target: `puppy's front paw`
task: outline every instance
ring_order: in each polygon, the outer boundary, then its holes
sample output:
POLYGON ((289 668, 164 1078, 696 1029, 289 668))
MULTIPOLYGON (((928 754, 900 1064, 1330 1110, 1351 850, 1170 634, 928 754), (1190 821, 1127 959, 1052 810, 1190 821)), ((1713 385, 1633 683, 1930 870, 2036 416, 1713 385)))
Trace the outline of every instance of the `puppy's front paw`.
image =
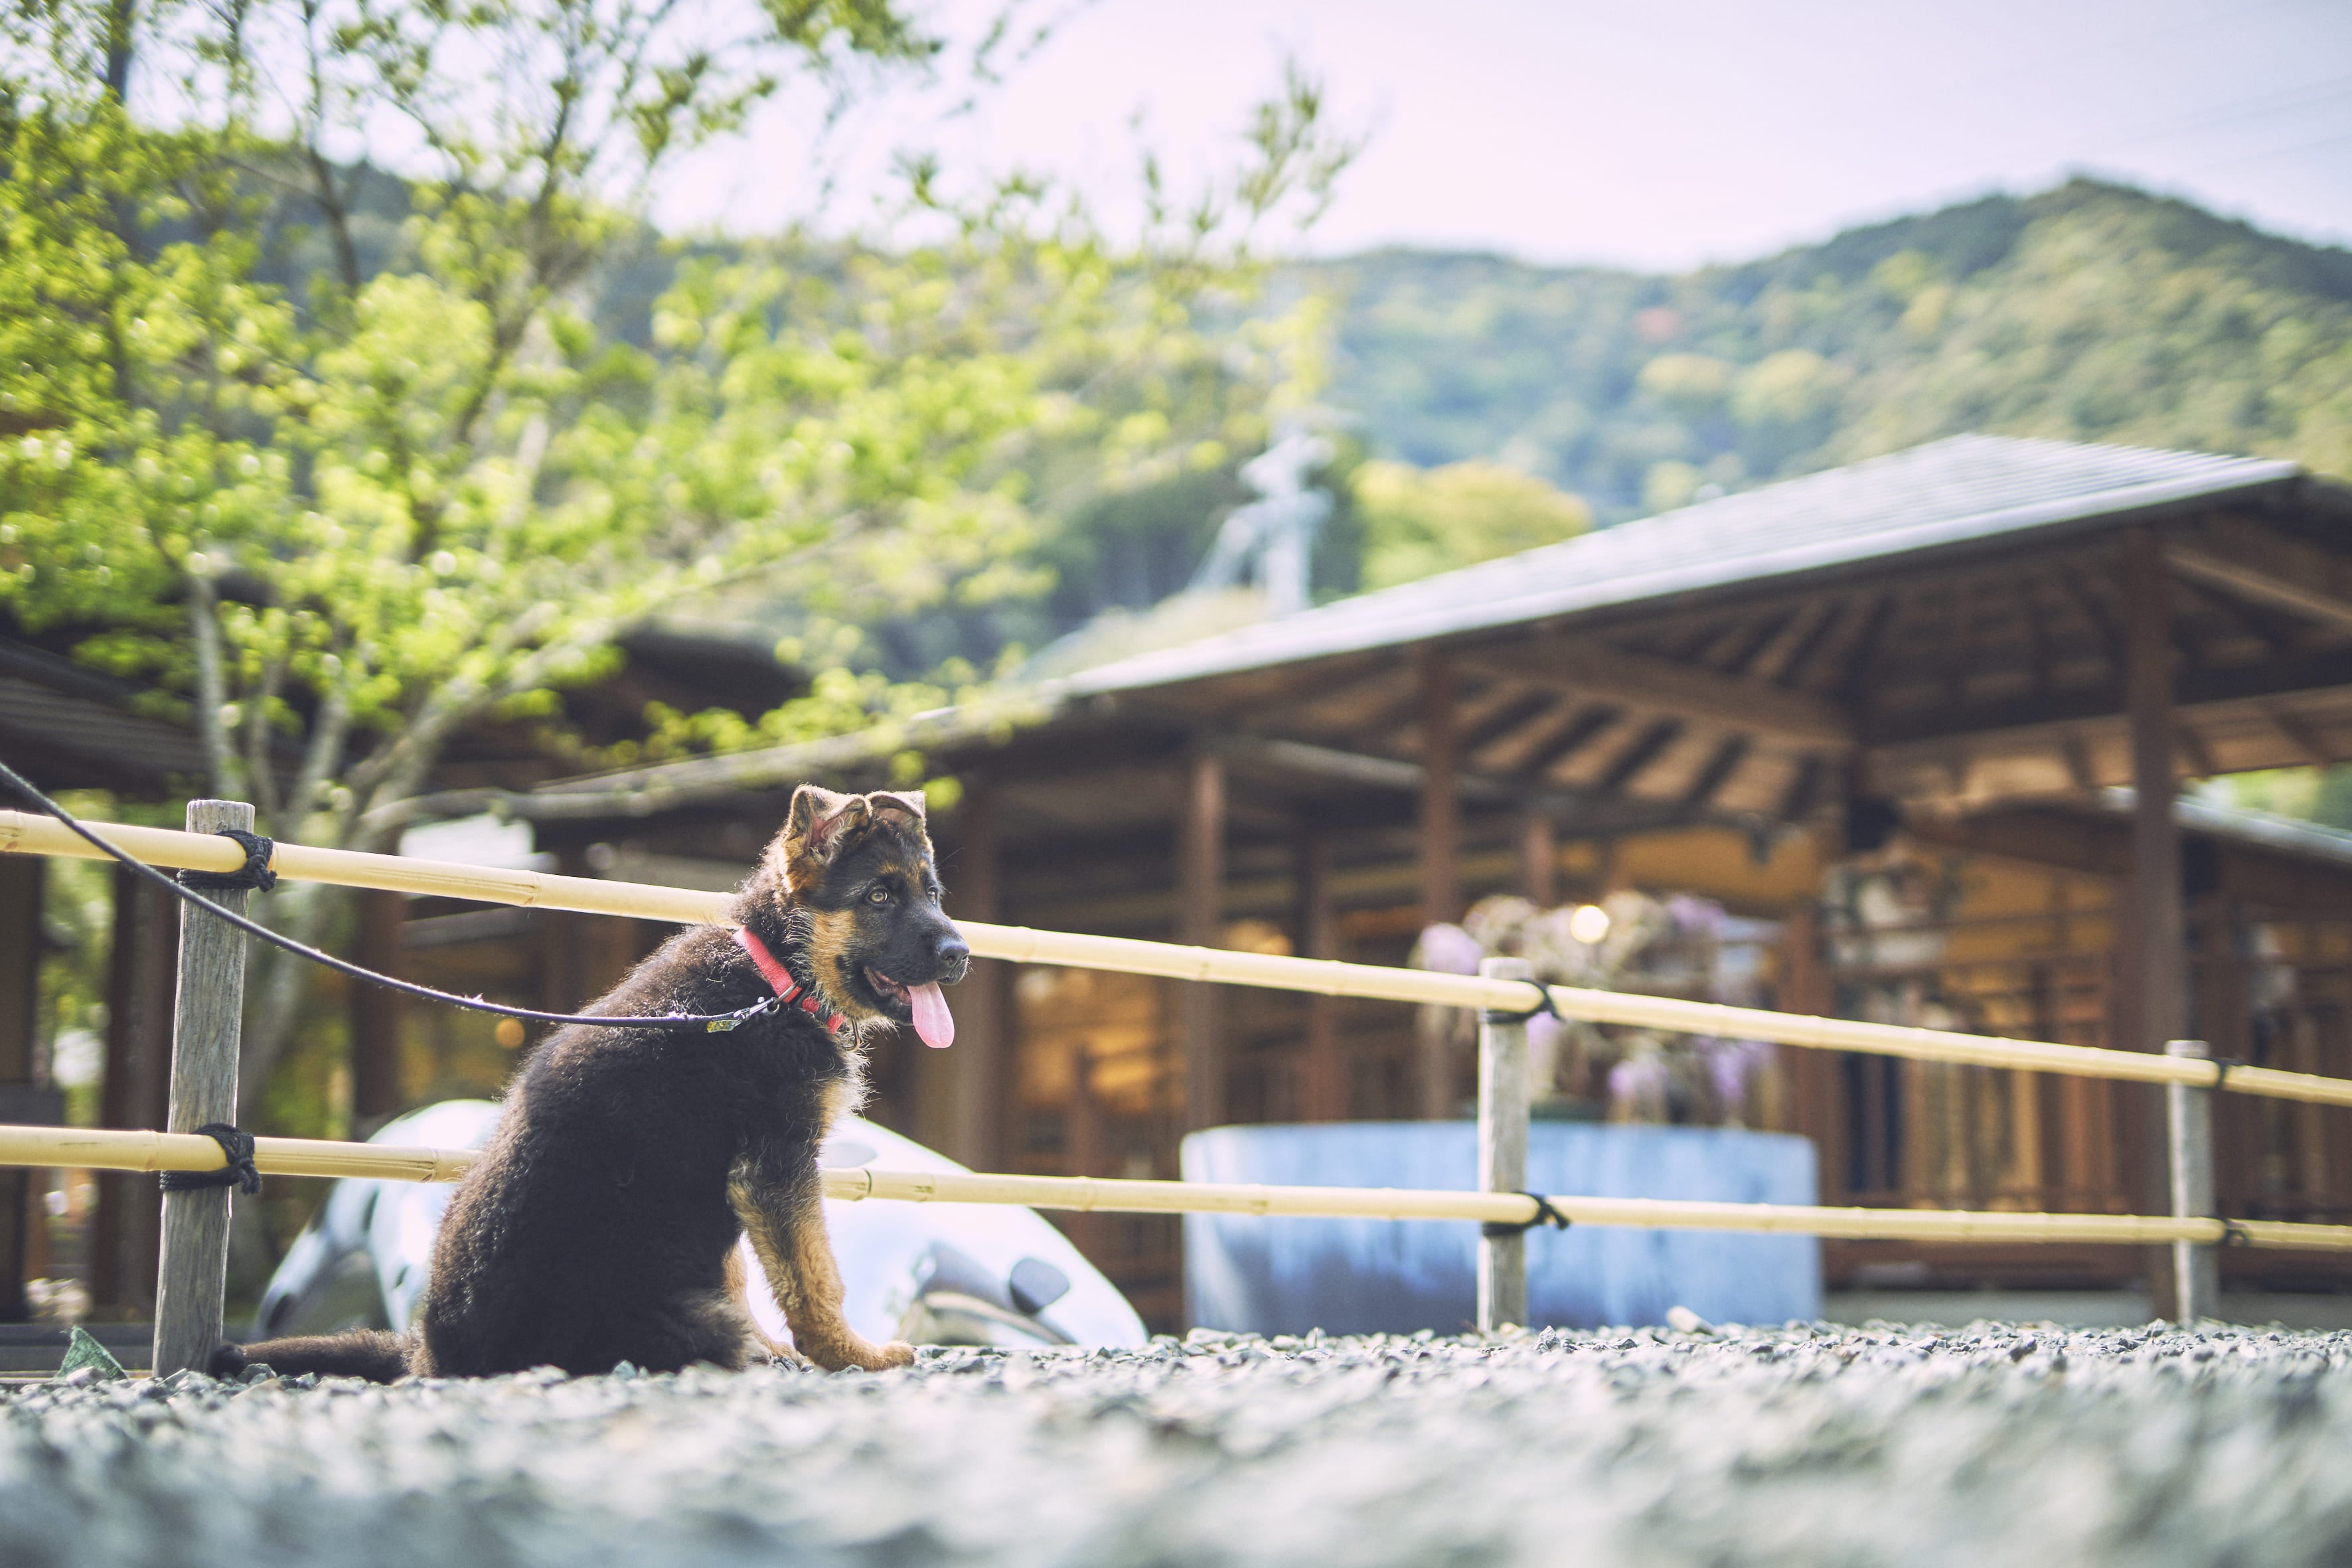
POLYGON ((913 1364, 916 1359, 914 1348, 908 1342, 894 1341, 878 1346, 857 1340, 845 1348, 840 1364, 843 1368, 853 1366, 866 1372, 877 1372, 913 1364))

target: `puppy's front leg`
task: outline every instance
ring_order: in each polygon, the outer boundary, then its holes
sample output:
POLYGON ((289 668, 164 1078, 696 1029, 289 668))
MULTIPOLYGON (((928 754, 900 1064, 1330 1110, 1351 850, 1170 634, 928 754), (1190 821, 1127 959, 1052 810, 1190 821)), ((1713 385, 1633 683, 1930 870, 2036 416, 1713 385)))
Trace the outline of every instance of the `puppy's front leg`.
POLYGON ((804 1178, 782 1181, 763 1180, 754 1172, 740 1173, 731 1192, 733 1203, 801 1352, 827 1371, 854 1365, 871 1372, 913 1363, 914 1348, 901 1341, 877 1346, 857 1335, 847 1323, 842 1310, 845 1289, 825 1229, 821 1192, 813 1165, 804 1178))
POLYGON ((748 1269, 740 1248, 730 1247, 723 1266, 726 1295, 743 1313, 747 1329, 747 1355, 754 1361, 762 1356, 803 1368, 813 1364, 791 1344, 769 1337, 750 1310, 748 1269))

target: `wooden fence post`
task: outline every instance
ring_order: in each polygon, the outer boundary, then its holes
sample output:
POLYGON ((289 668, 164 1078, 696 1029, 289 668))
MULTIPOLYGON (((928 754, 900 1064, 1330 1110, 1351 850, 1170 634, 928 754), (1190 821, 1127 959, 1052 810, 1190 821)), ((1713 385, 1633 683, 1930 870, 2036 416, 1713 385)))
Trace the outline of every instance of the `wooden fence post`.
MULTIPOLYGON (((247 940, 244 933, 210 913, 182 905, 167 1129, 188 1133, 207 1123, 232 1122, 236 1114, 247 940)), ((201 1370, 222 1336, 231 1189, 222 1186, 165 1193, 162 1200, 162 1236, 152 1366, 158 1377, 188 1368, 201 1370)), ((193 833, 253 829, 256 813, 249 804, 199 798, 186 806, 186 828, 193 833)), ((206 895, 234 912, 244 913, 251 893, 236 889, 212 891, 206 895)))
MULTIPOLYGON (((1525 1189, 1529 1108, 1525 1022, 1499 1023, 1482 1014, 1479 1035, 1478 1118, 1479 1188, 1485 1192, 1517 1192, 1525 1189)), ((1524 1325, 1528 1321, 1525 1230, 1506 1226, 1483 1229, 1477 1265, 1477 1325, 1481 1332, 1493 1332, 1506 1323, 1524 1325)), ((1534 972, 1526 959, 1488 958, 1480 962, 1482 978, 1528 981, 1534 972)))
MULTIPOLYGON (((2177 1217, 2212 1217, 2216 1208, 2210 1089, 2179 1084, 2166 1085, 2172 1213, 2177 1217)), ((2172 1244, 2176 1320, 2184 1325, 2220 1315, 2219 1249, 2185 1241, 2172 1244)), ((2167 1043, 2166 1052, 2172 1057, 2204 1059, 2210 1056, 2206 1041, 2178 1039, 2167 1043)))

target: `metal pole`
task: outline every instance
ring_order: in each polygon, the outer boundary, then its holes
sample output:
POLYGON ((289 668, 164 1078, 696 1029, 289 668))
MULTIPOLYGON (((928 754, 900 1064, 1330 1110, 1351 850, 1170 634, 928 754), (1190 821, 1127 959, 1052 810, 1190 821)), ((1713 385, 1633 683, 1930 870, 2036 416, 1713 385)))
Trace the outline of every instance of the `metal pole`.
MULTIPOLYGON (((173 1132, 192 1132, 204 1124, 235 1121, 247 942, 243 932, 209 914, 184 904, 182 909, 167 1127, 173 1132)), ((222 1335, 229 1223, 229 1188, 213 1187, 163 1194, 152 1363, 155 1376, 203 1366, 222 1335)), ((247 803, 198 799, 186 806, 186 828, 193 833, 253 829, 256 811, 247 803)), ((245 913, 248 890, 214 890, 207 895, 234 912, 245 913)))
MULTIPOLYGON (((1484 1193, 1525 1191, 1528 1119, 1526 1024, 1496 1022, 1482 1017, 1479 1037, 1478 1117, 1479 1187, 1484 1193)), ((1483 1229, 1477 1265, 1477 1326, 1482 1332, 1492 1332, 1505 1324, 1525 1324, 1528 1319, 1525 1231, 1509 1226, 1483 1229)), ((1523 958, 1488 958, 1481 962, 1481 976, 1524 981, 1532 977, 1532 966, 1523 958)))
MULTIPOLYGON (((2211 1217, 2216 1213, 2210 1089, 2172 1083, 2166 1087, 2172 1212, 2176 1217, 2211 1217)), ((2177 1240, 2172 1245, 2177 1320, 2184 1324, 2220 1315, 2219 1254, 2214 1247, 2177 1240)), ((2210 1056, 2206 1042, 2177 1038, 2167 1043, 2168 1056, 2205 1059, 2210 1056)))

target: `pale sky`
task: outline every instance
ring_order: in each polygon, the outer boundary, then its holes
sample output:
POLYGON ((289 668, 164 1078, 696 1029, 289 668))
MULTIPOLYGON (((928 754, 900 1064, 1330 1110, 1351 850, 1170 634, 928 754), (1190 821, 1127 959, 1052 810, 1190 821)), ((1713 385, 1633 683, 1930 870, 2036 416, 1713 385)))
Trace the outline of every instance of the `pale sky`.
MULTIPOLYGON (((1310 245, 1324 254, 1388 244, 1494 250, 1541 262, 1595 261, 1664 269, 1749 258, 1867 222, 1994 190, 2030 193, 2081 170, 2171 193, 2298 237, 2352 244, 2352 0, 1099 0, 1070 8, 1049 42, 968 115, 948 117, 949 94, 901 92, 852 118, 815 152, 806 107, 764 112, 745 143, 704 154, 671 180, 658 209, 668 226, 765 228, 814 203, 819 163, 840 173, 834 213, 856 212, 896 148, 935 148, 953 171, 1024 164, 1062 174, 1111 201, 1127 189, 1138 134, 1181 171, 1231 166, 1234 132, 1292 54, 1324 80, 1339 122, 1369 130, 1372 141, 1310 245)), ((941 0, 932 13, 944 32, 970 37, 985 0, 941 0)))

